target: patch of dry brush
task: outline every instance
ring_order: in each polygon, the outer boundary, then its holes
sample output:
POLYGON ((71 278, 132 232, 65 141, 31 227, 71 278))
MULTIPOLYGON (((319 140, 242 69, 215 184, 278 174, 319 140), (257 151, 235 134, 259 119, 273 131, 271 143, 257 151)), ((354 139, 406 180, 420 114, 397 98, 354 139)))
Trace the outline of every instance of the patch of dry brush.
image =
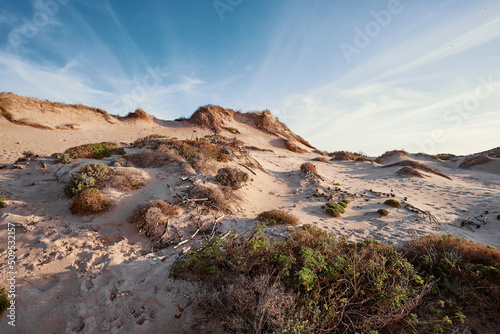
POLYGON ((111 205, 110 200, 103 198, 99 190, 95 188, 91 188, 84 190, 73 198, 72 197, 72 202, 70 205, 70 212, 75 215, 91 215, 100 213, 108 209, 111 205))
POLYGON ((459 168, 466 169, 468 169, 474 166, 486 164, 494 160, 486 154, 482 154, 480 155, 474 156, 466 158, 459 166, 459 168))
POLYGON ((404 167, 410 167, 417 170, 422 170, 422 171, 431 173, 445 178, 451 180, 451 178, 447 175, 441 172, 439 169, 435 168, 429 167, 426 165, 416 161, 410 160, 405 160, 390 165, 382 166, 382 168, 388 168, 401 166, 404 167))

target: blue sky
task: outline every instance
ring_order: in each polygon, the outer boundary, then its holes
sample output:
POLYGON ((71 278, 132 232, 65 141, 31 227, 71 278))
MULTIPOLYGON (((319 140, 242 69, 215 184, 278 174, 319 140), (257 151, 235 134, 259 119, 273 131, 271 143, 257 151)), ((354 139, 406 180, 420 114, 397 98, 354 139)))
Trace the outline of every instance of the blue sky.
POLYGON ((374 156, 395 148, 414 152, 467 154, 500 146, 500 3, 496 0, 454 0, 318 1, 280 0, 186 0, 180 1, 38 0, 4 2, 0 7, 0 91, 9 91, 22 95, 69 103, 79 103, 102 108, 111 113, 123 115, 139 107, 161 119, 172 119, 191 115, 200 105, 213 104, 244 111, 258 111, 269 109, 292 129, 320 149, 362 151, 374 156))

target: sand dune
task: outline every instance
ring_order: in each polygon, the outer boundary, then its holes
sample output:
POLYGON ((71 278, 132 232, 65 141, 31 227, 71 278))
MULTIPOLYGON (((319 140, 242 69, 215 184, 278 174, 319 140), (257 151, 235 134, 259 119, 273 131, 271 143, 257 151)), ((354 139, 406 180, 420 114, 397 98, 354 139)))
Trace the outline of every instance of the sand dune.
MULTIPOLYGON (((1 227, 16 224, 17 313, 19 321, 15 333, 131 333, 188 332, 192 310, 188 307, 197 290, 188 283, 168 278, 171 264, 208 234, 224 235, 230 231, 249 235, 258 223, 255 217, 263 211, 278 209, 294 214, 302 224, 311 224, 353 241, 374 239, 396 246, 415 237, 436 233, 450 233, 500 248, 500 184, 500 158, 491 152, 487 162, 465 169, 460 167, 468 157, 460 157, 453 161, 443 161, 431 156, 394 151, 375 160, 357 161, 328 160, 318 153, 313 153, 309 143, 295 134, 267 111, 260 114, 244 114, 221 108, 209 107, 201 109, 188 121, 163 121, 141 114, 127 118, 112 116, 99 109, 59 104, 2 93, 2 111, 4 117, 0 117, 0 163, 6 168, 0 169, 0 194, 6 198, 6 207, 0 210, 1 227), (69 164, 55 164, 51 155, 78 145, 105 141, 117 143, 130 156, 151 151, 148 147, 158 145, 177 145, 178 155, 156 150, 161 165, 148 167, 126 167, 140 174, 144 185, 136 189, 119 189, 110 184, 100 190, 114 205, 100 215, 76 216, 69 212, 71 200, 64 195, 64 190, 71 178, 82 166, 96 159, 73 159, 69 164), (128 220, 140 204, 161 200, 179 205, 180 211, 165 224, 163 236, 172 237, 168 247, 158 248, 128 220), (221 167, 234 167, 248 174, 248 181, 239 189, 227 191, 229 210, 217 210, 219 202, 193 197, 193 187, 219 188, 216 174, 221 167), (337 219, 325 214, 326 199, 337 200, 347 197, 351 202, 345 214, 337 219), (211 149, 220 148, 216 159, 211 160, 196 150, 198 139, 206 137, 211 149), (313 162, 320 177, 313 180, 299 169, 304 162, 313 162), (397 174, 401 167, 412 168, 427 177, 419 178, 401 177, 397 174), (152 134, 164 135, 141 147, 132 147, 134 140, 152 134), (462 225, 462 221, 480 216, 480 228, 462 225), (383 204, 387 198, 397 199, 404 205, 393 209, 383 204), (283 140, 291 140, 303 153, 290 152, 283 140), (14 163, 27 150, 39 156, 28 155, 27 160, 14 163), (383 218, 376 211, 385 207, 390 214, 383 218), (191 158, 181 155, 188 150, 194 150, 191 158)), ((0 252, 5 259, 7 252, 7 228, 0 230, 0 252)), ((98 161, 112 167, 121 156, 114 155, 98 161)), ((3 333, 9 333, 8 318, 2 317, 0 324, 3 333)), ((2 268, 0 281, 4 282, 9 274, 2 268)))

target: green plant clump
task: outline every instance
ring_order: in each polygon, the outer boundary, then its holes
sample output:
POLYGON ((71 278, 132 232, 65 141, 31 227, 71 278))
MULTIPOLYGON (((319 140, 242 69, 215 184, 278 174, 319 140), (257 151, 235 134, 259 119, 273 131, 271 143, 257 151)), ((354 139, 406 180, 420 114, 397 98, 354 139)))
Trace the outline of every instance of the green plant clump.
POLYGON ((69 197, 73 197, 79 194, 84 190, 97 187, 105 180, 106 176, 110 173, 111 169, 106 165, 97 161, 96 163, 87 164, 81 167, 79 171, 75 173, 69 183, 65 188, 65 194, 69 197))
POLYGON ((378 213, 382 216, 388 216, 389 214, 389 212, 385 209, 380 209, 376 212, 378 213))
POLYGON ((226 332, 293 333, 364 333, 370 330, 382 328, 405 317, 415 307, 427 288, 411 264, 390 246, 371 240, 359 243, 350 243, 344 240, 339 240, 332 234, 309 224, 290 232, 286 239, 272 240, 260 232, 249 237, 232 235, 224 239, 216 238, 209 239, 197 249, 189 251, 181 261, 175 263, 171 270, 171 277, 198 281, 212 292, 197 300, 200 313, 202 327, 223 326, 226 332))
POLYGON ((498 220, 500 220, 500 213, 497 217, 498 220))
POLYGON ((342 201, 337 203, 333 202, 329 202, 326 204, 327 208, 326 209, 326 213, 333 217, 339 217, 343 214, 345 213, 345 208, 347 208, 347 203, 344 201, 342 201))
POLYGON ((81 145, 76 147, 68 148, 64 153, 69 155, 73 159, 85 158, 96 159, 101 159, 105 157, 109 157, 112 155, 124 155, 126 151, 122 148, 117 148, 115 143, 105 142, 100 142, 102 143, 97 143, 81 145))
POLYGON ((0 315, 4 313, 8 308, 10 305, 9 299, 8 298, 5 292, 5 290, 6 289, 2 288, 0 290, 0 315))
POLYGON ((5 204, 6 198, 2 196, 0 196, 0 197, 0 208, 3 208, 7 205, 5 204))
POLYGON ((278 210, 274 209, 276 210, 267 211, 260 213, 257 218, 260 222, 265 222, 268 226, 277 225, 299 225, 299 219, 292 214, 291 214, 282 210, 278 210))
POLYGON ((401 203, 398 201, 393 199, 389 199, 385 201, 384 204, 392 207, 399 208, 401 207, 401 203))

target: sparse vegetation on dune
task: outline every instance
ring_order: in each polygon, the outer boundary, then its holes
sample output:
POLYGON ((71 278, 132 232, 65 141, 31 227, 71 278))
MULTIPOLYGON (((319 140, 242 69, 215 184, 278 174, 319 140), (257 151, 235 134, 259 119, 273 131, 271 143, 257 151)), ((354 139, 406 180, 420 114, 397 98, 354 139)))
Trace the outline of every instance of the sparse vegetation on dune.
POLYGON ((101 193, 98 189, 94 188, 90 188, 84 190, 77 195, 72 198, 72 202, 70 206, 70 212, 75 215, 91 215, 100 213, 106 210, 111 206, 111 202, 107 199, 103 198, 101 193))
POLYGON ((439 169, 430 167, 422 163, 416 161, 410 160, 405 160, 393 164, 382 166, 382 168, 388 168, 401 166, 402 167, 410 167, 417 170, 422 170, 422 171, 431 173, 445 178, 449 180, 451 180, 451 178, 447 175, 441 172, 439 169))
POLYGON ((394 199, 389 199, 385 201, 384 204, 395 208, 399 208, 401 207, 401 203, 398 201, 394 199))
POLYGON ((264 223, 269 226, 276 225, 298 225, 299 221, 297 217, 292 214, 282 210, 278 210, 274 210, 268 211, 263 212, 258 215, 257 220, 264 223))
POLYGON ((103 184, 106 178, 107 174, 109 174, 111 170, 108 166, 99 162, 87 164, 81 167, 78 172, 74 173, 69 183, 65 188, 65 194, 69 197, 73 197, 79 194, 83 191, 92 188, 96 188, 103 184))
POLYGON ((155 118, 153 116, 147 113, 143 110, 139 108, 140 109, 137 109, 133 112, 128 113, 125 117, 126 120, 134 120, 139 121, 137 120, 148 121, 152 120, 155 118))
POLYGON ((162 143, 166 141, 167 136, 158 134, 150 134, 150 135, 136 139, 132 144, 132 147, 142 147, 149 146, 156 147, 160 145, 162 143))
POLYGON ((219 169, 215 178, 217 182, 218 182, 224 186, 228 186, 235 190, 240 189, 249 179, 248 173, 244 172, 237 168, 231 167, 227 167, 219 169))
POLYGON ((293 140, 287 139, 283 139, 284 144, 286 148, 290 151, 301 154, 303 153, 307 153, 308 151, 298 146, 293 140))
POLYGON ((6 204, 5 201, 6 203, 6 198, 2 196, 0 196, 0 209, 3 208, 5 208, 6 204))
POLYGON ((385 163, 386 162, 392 158, 397 157, 402 157, 407 156, 410 154, 409 153, 403 150, 395 150, 391 151, 388 151, 383 154, 379 157, 375 159, 375 162, 381 164, 385 163))
POLYGON ((75 159, 85 158, 94 159, 101 159, 105 157, 109 157, 112 155, 121 155, 125 154, 124 148, 119 148, 115 143, 105 142, 88 144, 70 148, 65 151, 64 154, 67 154, 70 158, 75 159))
POLYGON ((201 311, 199 328, 210 328, 214 332, 303 333, 363 332, 383 328, 402 319, 416 307, 428 288, 411 265, 394 249, 384 244, 370 240, 360 243, 350 243, 338 239, 332 234, 310 225, 305 225, 288 234, 285 239, 272 240, 260 232, 248 237, 231 236, 223 240, 218 238, 208 240, 197 249, 189 252, 183 260, 173 265, 171 272, 172 277, 199 281, 207 292, 197 303, 201 311), (245 285, 255 280, 260 284, 245 285))
POLYGON ((217 187, 210 187, 199 185, 193 185, 189 190, 190 199, 201 200, 202 203, 226 213, 232 213, 231 201, 237 199, 237 196, 233 193, 229 187, 226 187, 226 191, 223 191, 217 187))
MULTIPOLYGON (((209 104, 198 108, 188 120, 200 126, 206 127, 216 132, 219 132, 223 130, 227 130, 233 133, 232 129, 224 126, 224 121, 232 121, 236 112, 231 109, 226 109, 216 105, 211 105, 209 104)), ((235 128, 235 130, 239 133, 235 128)))
POLYGON ((447 153, 440 153, 442 154, 437 154, 436 157, 437 158, 441 160, 447 161, 451 159, 456 157, 456 155, 455 154, 447 153))
POLYGON ((325 210, 327 214, 333 217, 339 217, 343 214, 344 214, 349 202, 347 199, 345 199, 339 202, 330 202, 326 203, 326 210, 325 210))
POLYGON ((464 160, 459 166, 459 168, 466 169, 468 169, 474 166, 486 164, 494 160, 489 155, 485 154, 482 154, 480 155, 472 156, 465 159, 464 160))
POLYGON ((396 172, 397 175, 403 177, 416 177, 423 178, 426 176, 414 168, 410 167, 403 167, 396 172))
POLYGON ((129 219, 130 223, 135 224, 138 228, 140 233, 143 233, 146 237, 150 238, 155 247, 164 247, 169 245, 178 237, 176 233, 172 233, 168 228, 168 222, 169 218, 178 214, 180 207, 176 205, 168 203, 162 200, 156 200, 140 205, 134 210, 132 215, 129 219))
POLYGON ((378 213, 382 216, 387 216, 389 215, 389 211, 385 209, 378 209, 377 212, 378 213))
POLYGON ((306 174, 318 175, 317 169, 316 169, 315 165, 310 162, 306 162, 300 165, 300 170, 306 174))

